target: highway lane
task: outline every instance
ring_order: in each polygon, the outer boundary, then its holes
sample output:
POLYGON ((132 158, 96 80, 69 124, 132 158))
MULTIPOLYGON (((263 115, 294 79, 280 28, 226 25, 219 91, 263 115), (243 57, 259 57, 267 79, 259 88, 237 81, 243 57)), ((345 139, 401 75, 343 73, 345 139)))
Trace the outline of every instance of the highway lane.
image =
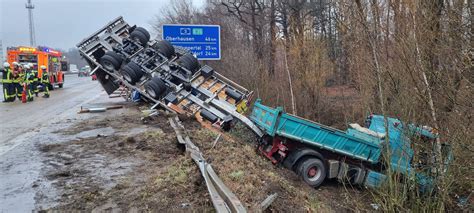
POLYGON ((22 103, 18 99, 14 102, 4 103, 0 103, 0 117, 1 121, 0 136, 0 156, 4 153, 17 145, 14 139, 25 133, 31 132, 41 126, 47 125, 49 121, 56 118, 63 113, 70 109, 74 109, 77 110, 79 104, 89 99, 98 95, 102 91, 102 87, 96 81, 92 81, 91 78, 87 77, 80 78, 75 75, 66 75, 64 87, 60 89, 58 88, 50 92, 51 94, 50 98, 43 98, 41 93, 39 97, 35 97, 33 102, 22 103))

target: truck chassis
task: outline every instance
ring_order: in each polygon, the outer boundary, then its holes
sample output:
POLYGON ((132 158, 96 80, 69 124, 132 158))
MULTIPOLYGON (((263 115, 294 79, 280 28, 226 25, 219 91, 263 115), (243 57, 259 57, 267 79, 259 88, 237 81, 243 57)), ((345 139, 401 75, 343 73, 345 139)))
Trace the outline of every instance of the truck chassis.
POLYGON ((247 104, 253 93, 243 87, 220 74, 208 65, 201 66, 195 57, 187 50, 172 46, 168 41, 150 40, 150 34, 143 28, 129 25, 122 17, 118 17, 93 34, 77 44, 80 53, 86 60, 92 69, 91 74, 95 74, 107 93, 110 94, 117 90, 121 85, 140 93, 142 99, 152 104, 152 109, 159 107, 175 113, 194 115, 201 121, 206 120, 225 130, 231 129, 234 119, 241 121, 258 135, 263 136, 262 131, 246 117, 236 110, 240 107, 247 104))

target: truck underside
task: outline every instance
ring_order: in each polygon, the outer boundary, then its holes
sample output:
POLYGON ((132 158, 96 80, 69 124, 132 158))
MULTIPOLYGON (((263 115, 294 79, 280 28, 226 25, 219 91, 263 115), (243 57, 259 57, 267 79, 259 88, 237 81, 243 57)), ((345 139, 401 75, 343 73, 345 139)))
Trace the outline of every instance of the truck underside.
POLYGON ((207 65, 201 66, 195 57, 187 50, 172 46, 168 41, 150 40, 150 35, 144 28, 128 25, 122 17, 118 17, 77 45, 80 53, 86 60, 92 69, 91 74, 95 74, 107 93, 111 94, 121 86, 126 87, 131 90, 139 92, 143 100, 152 104, 152 109, 159 107, 175 113, 186 114, 194 116, 200 121, 206 121, 225 130, 231 128, 234 119, 241 121, 260 136, 264 134, 249 119, 236 110, 243 105, 247 105, 252 96, 252 92, 223 76, 207 65))

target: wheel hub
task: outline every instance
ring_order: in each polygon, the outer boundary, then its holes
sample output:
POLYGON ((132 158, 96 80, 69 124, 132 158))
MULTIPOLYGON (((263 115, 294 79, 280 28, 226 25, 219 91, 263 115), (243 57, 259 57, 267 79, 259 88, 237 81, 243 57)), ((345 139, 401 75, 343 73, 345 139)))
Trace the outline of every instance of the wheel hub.
POLYGON ((104 63, 104 67, 108 70, 113 70, 113 65, 108 61, 107 61, 102 62, 104 63))
POLYGON ((317 168, 315 167, 313 167, 309 169, 308 172, 308 176, 310 177, 314 177, 317 173, 317 168))

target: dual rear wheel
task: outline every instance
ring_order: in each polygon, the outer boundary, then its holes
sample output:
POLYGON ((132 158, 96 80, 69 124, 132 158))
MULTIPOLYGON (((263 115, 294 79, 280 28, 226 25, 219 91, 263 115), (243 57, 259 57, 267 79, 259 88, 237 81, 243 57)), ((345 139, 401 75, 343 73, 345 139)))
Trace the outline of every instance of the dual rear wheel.
POLYGON ((130 38, 135 41, 138 41, 142 46, 146 46, 151 37, 148 31, 145 29, 141 27, 136 27, 130 34, 130 38))
POLYGON ((188 70, 193 74, 197 71, 200 67, 198 60, 191 54, 185 54, 178 59, 177 58, 176 63, 182 67, 183 67, 188 70))
POLYGON ((143 75, 143 72, 140 66, 133 62, 129 62, 129 63, 122 67, 122 70, 121 68, 123 78, 128 82, 133 85, 141 79, 143 75))
POLYGON ((164 56, 169 59, 175 54, 175 49, 170 42, 165 40, 161 40, 153 45, 153 48, 164 56))
POLYGON ((123 57, 119 54, 113 51, 108 51, 101 57, 100 62, 100 63, 103 67, 105 69, 110 72, 114 72, 115 70, 119 69, 123 61, 123 57))
POLYGON ((159 99, 159 98, 163 97, 167 90, 167 89, 166 85, 164 81, 158 77, 154 77, 145 84, 145 90, 148 95, 155 99, 159 99))

